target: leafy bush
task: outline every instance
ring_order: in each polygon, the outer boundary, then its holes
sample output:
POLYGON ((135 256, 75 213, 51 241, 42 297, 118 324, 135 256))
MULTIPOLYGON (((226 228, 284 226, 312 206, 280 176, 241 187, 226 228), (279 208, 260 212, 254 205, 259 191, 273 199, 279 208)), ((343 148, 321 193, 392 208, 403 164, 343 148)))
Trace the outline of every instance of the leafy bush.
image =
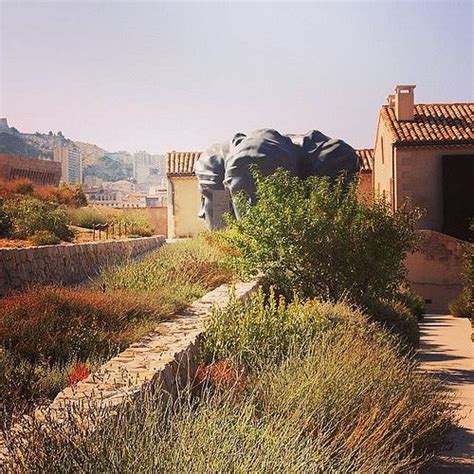
POLYGON ((407 307, 410 311, 417 319, 419 321, 421 320, 426 312, 426 305, 424 301, 420 296, 410 289, 408 285, 404 284, 399 289, 394 295, 395 299, 399 301, 407 307))
POLYGON ((58 237, 49 231, 38 231, 32 235, 29 239, 33 245, 39 246, 48 245, 55 245, 60 243, 62 241, 58 237))
POLYGON ((8 237, 11 235, 12 227, 11 219, 4 209, 3 202, 0 198, 0 237, 8 237))
POLYGON ((63 184, 60 186, 46 186, 35 188, 35 195, 44 200, 69 207, 76 208, 87 206, 87 199, 80 185, 71 185, 63 184))
POLYGON ((284 294, 289 295, 295 290, 304 297, 321 297, 336 301, 344 296, 361 305, 369 294, 374 298, 387 297, 394 293, 402 282, 405 274, 404 257, 414 248, 416 240, 415 227, 420 211, 403 207, 393 213, 385 200, 376 198, 370 205, 357 200, 357 182, 347 186, 342 179, 332 185, 328 179, 313 177, 303 180, 292 176, 284 170, 280 170, 265 179, 256 174, 257 204, 251 207, 243 195, 238 202, 243 218, 232 223, 223 237, 240 252, 234 260, 235 265, 246 275, 255 275, 261 272, 284 294))
POLYGON ((454 316, 469 318, 472 314, 472 304, 470 299, 469 292, 463 291, 448 305, 450 313, 454 316))
POLYGON ((19 194, 22 195, 32 195, 34 191, 33 185, 31 181, 27 179, 19 179, 12 181, 0 181, 0 196, 5 199, 9 199, 14 197, 19 194))
POLYGON ((55 206, 30 196, 25 196, 7 200, 4 205, 4 210, 11 220, 12 226, 12 236, 16 238, 27 238, 39 231, 49 231, 61 240, 70 241, 74 237, 74 233, 68 228, 68 219, 64 209, 55 206))

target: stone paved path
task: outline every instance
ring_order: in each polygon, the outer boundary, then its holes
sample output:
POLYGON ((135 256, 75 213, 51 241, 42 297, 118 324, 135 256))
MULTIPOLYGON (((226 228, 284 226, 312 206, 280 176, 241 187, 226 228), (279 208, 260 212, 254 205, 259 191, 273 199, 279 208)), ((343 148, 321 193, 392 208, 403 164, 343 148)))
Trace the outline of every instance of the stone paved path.
POLYGON ((471 340, 471 324, 469 320, 464 318, 457 318, 447 315, 435 315, 427 314, 420 325, 421 337, 419 356, 422 363, 422 368, 436 376, 454 392, 457 400, 460 404, 461 427, 453 431, 450 442, 452 446, 442 453, 439 460, 423 471, 427 473, 449 472, 456 473, 474 473, 474 345, 471 340))

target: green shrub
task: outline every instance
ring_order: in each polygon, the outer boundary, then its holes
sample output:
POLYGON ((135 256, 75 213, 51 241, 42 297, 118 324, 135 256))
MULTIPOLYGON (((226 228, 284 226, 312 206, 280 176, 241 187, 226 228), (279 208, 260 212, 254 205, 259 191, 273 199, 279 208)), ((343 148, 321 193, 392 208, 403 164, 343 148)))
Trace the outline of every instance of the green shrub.
POLYGON ((399 336, 405 349, 409 350, 416 347, 419 343, 420 335, 418 324, 418 319, 414 313, 403 303, 394 299, 386 299, 382 300, 372 300, 368 305, 367 311, 371 319, 379 323, 386 329, 399 336))
POLYGON ((33 245, 37 246, 50 245, 55 245, 60 243, 62 241, 58 237, 49 231, 38 231, 29 238, 29 239, 33 245))
POLYGON ((74 237, 74 233, 68 228, 69 221, 63 208, 55 206, 51 204, 36 198, 28 196, 24 196, 7 200, 4 205, 4 209, 11 220, 12 226, 12 236, 16 238, 24 239, 29 237, 39 231, 49 231, 61 240, 70 241, 74 237))
POLYGON ((421 320, 426 312, 426 305, 424 301, 420 296, 410 289, 408 285, 404 284, 400 288, 395 295, 395 299, 399 301, 407 307, 410 311, 417 319, 419 321, 421 320))
POLYGON ((265 179, 256 174, 257 203, 252 207, 242 195, 238 204, 243 216, 240 220, 232 222, 224 237, 239 252, 234 262, 244 275, 255 275, 261 272, 285 295, 290 296, 295 290, 306 298, 321 297, 332 300, 346 298, 357 304, 363 304, 368 294, 375 298, 391 296, 403 281, 405 273, 404 258, 414 248, 416 240, 415 227, 420 212, 405 205, 393 213, 386 200, 375 198, 371 205, 361 202, 357 196, 357 182, 347 186, 341 179, 332 185, 328 179, 314 177, 302 180, 280 170, 265 179))
POLYGON ((463 291, 448 305, 450 313, 454 316, 469 318, 472 314, 472 304, 469 295, 468 291, 463 291))
POLYGON ((86 207, 81 207, 73 209, 69 209, 68 214, 71 224, 80 227, 91 229, 93 229, 93 226, 99 224, 105 224, 110 221, 105 213, 101 212, 98 208, 91 206, 86 207))
POLYGON ((12 227, 12 223, 10 218, 6 211, 4 209, 3 202, 0 198, 0 237, 8 237, 11 235, 12 227))
POLYGON ((312 345, 315 339, 330 328, 338 326, 366 332, 373 330, 367 318, 360 312, 351 308, 345 303, 334 304, 309 301, 303 304, 297 298, 288 304, 281 296, 278 300, 272 290, 267 300, 261 288, 256 294, 252 295, 247 303, 232 299, 225 309, 213 309, 206 323, 206 331, 203 343, 203 353, 207 363, 213 360, 228 359, 249 372, 257 371, 270 362, 276 363, 286 358, 292 351, 301 351, 312 345))

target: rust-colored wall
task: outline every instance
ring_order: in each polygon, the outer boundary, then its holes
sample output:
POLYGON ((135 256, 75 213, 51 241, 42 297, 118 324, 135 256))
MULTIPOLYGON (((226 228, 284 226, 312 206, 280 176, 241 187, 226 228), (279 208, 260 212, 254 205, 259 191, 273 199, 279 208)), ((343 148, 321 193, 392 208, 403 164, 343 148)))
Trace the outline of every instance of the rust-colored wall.
POLYGON ((373 195, 372 178, 372 173, 368 172, 360 173, 359 184, 357 190, 358 195, 362 198, 367 198, 371 200, 373 195))
POLYGON ((154 227, 154 231, 156 235, 164 235, 166 238, 168 235, 168 222, 167 211, 168 211, 167 207, 152 207, 146 208, 147 214, 148 212, 150 222, 154 227))
POLYGON ((420 243, 418 251, 408 256, 405 262, 408 273, 408 279, 413 289, 426 300, 432 300, 427 305, 427 311, 435 313, 447 313, 449 303, 459 294, 463 287, 461 277, 463 261, 463 256, 470 244, 439 232, 428 230, 420 230, 420 243))
POLYGON ((50 160, 44 160, 9 154, 0 154, 0 179, 8 181, 19 179, 29 179, 33 184, 40 185, 59 185, 61 174, 61 164, 50 160))

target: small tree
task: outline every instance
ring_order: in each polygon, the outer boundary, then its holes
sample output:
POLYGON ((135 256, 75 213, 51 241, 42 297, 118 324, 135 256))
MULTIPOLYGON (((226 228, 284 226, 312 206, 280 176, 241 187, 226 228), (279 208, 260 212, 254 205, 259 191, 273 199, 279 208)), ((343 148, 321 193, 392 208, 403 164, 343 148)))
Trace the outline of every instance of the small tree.
POLYGON ((376 198, 370 205, 357 199, 357 183, 347 184, 342 178, 334 183, 325 178, 311 177, 303 181, 280 169, 274 174, 264 179, 256 173, 257 204, 251 207, 243 195, 237 201, 243 216, 240 220, 231 222, 223 237, 239 251, 233 261, 244 275, 253 276, 261 272, 284 293, 290 295, 294 290, 306 297, 322 297, 336 300, 344 296, 359 304, 364 304, 368 299, 391 297, 405 278, 404 257, 415 248, 416 238, 415 228, 420 212, 407 206, 393 212, 385 200, 376 198))

